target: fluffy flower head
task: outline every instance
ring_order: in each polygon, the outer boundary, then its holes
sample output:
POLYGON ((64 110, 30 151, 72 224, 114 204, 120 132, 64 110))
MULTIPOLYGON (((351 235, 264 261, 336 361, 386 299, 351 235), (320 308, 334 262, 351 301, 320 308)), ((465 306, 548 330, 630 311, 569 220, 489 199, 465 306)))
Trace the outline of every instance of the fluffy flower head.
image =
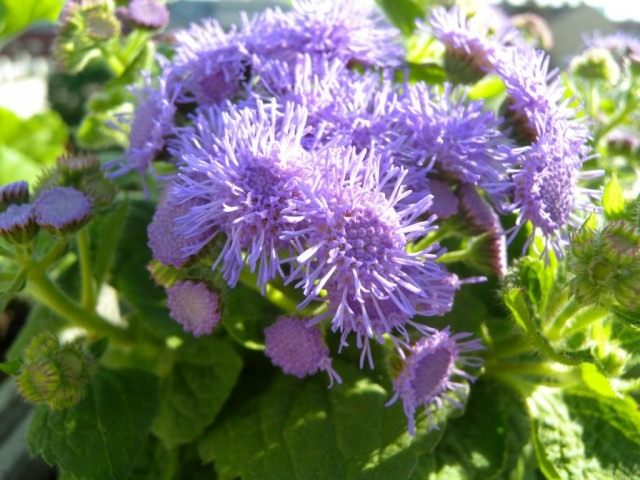
POLYGON ((204 282, 180 281, 168 289, 168 305, 171 317, 181 325, 185 331, 190 333, 197 337, 210 334, 220 322, 219 299, 217 294, 209 289, 204 282))

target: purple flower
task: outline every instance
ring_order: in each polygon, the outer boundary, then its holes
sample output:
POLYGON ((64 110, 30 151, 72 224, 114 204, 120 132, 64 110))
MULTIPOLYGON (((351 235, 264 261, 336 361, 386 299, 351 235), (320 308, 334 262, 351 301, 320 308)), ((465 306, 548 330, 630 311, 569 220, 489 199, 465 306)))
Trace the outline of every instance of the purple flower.
POLYGON ((218 294, 210 290, 205 283, 201 282, 185 281, 179 281, 168 289, 168 305, 171 317, 182 326, 185 331, 190 333, 197 337, 210 334, 220 322, 219 299, 218 294))
POLYGON ((274 365, 278 366, 287 374, 302 378, 313 374, 320 370, 326 371, 330 379, 330 388, 335 380, 339 385, 343 381, 333 368, 328 348, 319 329, 315 326, 308 326, 305 319, 287 316, 279 316, 275 323, 265 329, 265 335, 266 355, 270 358, 274 365))
MULTIPOLYGON (((199 203, 178 220, 178 234, 190 237, 214 230, 214 235, 220 232, 226 234, 226 240, 214 268, 221 264, 224 277, 231 287, 235 285, 245 264, 258 273, 258 284, 264 288, 269 280, 282 273, 280 255, 289 248, 280 238, 282 231, 291 229, 303 219, 295 210, 303 198, 301 183, 310 168, 309 154, 300 146, 306 123, 306 109, 288 104, 282 113, 275 104, 267 105, 258 102, 255 109, 228 110, 212 109, 195 117, 193 127, 188 127, 179 132, 180 141, 173 150, 181 163, 178 182, 173 191, 178 201, 199 203)), ((189 247, 182 250, 187 254, 193 253, 189 247)))
POLYGON ((315 300, 321 300, 320 291, 327 290, 330 311, 324 316, 332 316, 332 330, 342 332, 343 345, 349 332, 354 331, 358 337, 358 344, 364 347, 363 355, 368 349, 368 339, 390 332, 399 322, 387 317, 380 304, 387 301, 393 302, 406 322, 417 314, 417 302, 436 302, 432 309, 442 312, 450 307, 453 288, 450 296, 432 298, 431 289, 449 275, 433 262, 438 254, 433 248, 413 253, 407 252, 407 243, 423 236, 433 229, 430 218, 422 221, 416 220, 430 207, 431 197, 427 196, 417 203, 406 205, 399 204, 410 193, 402 186, 406 172, 394 166, 381 174, 380 159, 375 153, 357 153, 352 146, 326 150, 319 159, 319 171, 313 187, 307 190, 308 202, 298 208, 299 213, 306 221, 301 228, 285 232, 283 237, 294 243, 298 252, 291 278, 299 278, 297 286, 302 287, 306 298, 300 308, 315 300), (379 326, 374 329, 371 318, 376 318, 379 326))
POLYGON ((475 377, 464 371, 464 367, 476 368, 482 366, 482 359, 478 357, 466 356, 467 353, 477 351, 483 348, 479 340, 466 340, 472 335, 468 333, 459 333, 451 335, 448 328, 424 337, 412 346, 401 370, 393 381, 394 394, 387 406, 401 399, 408 422, 409 433, 415 436, 415 412, 418 407, 425 406, 428 416, 435 408, 441 408, 445 402, 461 408, 462 405, 455 395, 465 394, 466 386, 463 380, 474 381, 475 377))
POLYGON ((411 86, 405 105, 407 122, 413 130, 412 147, 421 153, 422 163, 429 164, 433 161, 433 168, 445 176, 452 176, 460 181, 473 184, 481 187, 494 197, 502 196, 509 187, 507 171, 515 160, 511 143, 499 129, 501 121, 493 112, 486 111, 482 102, 466 101, 461 91, 446 85, 442 95, 421 83, 411 86))
POLYGON ((370 66, 384 66, 397 65, 403 55, 397 30, 389 26, 382 15, 371 6, 351 0, 341 2, 308 0, 294 0, 292 11, 284 13, 279 10, 268 10, 250 21, 245 22, 246 42, 250 51, 263 59, 277 59, 291 62, 300 53, 308 53, 315 57, 337 58, 346 63, 354 63, 370 66))
MULTIPOLYGON (((530 220, 534 227, 539 229, 557 253, 561 253, 567 225, 579 226, 581 222, 574 214, 578 210, 594 209, 588 197, 598 197, 598 192, 578 187, 578 180, 594 178, 600 175, 600 171, 583 172, 579 170, 585 158, 579 150, 572 150, 570 142, 572 124, 556 121, 553 130, 542 133, 536 142, 523 153, 520 168, 513 175, 514 191, 514 206, 519 212, 518 227, 530 220)), ((512 236, 518 231, 514 229, 512 236)))
POLYGON ((173 79, 179 82, 182 88, 179 102, 195 102, 201 105, 211 105, 218 104, 226 100, 233 100, 241 93, 248 76, 251 65, 251 58, 237 33, 233 31, 226 33, 215 19, 208 19, 199 24, 194 24, 187 30, 181 31, 176 34, 175 56, 173 62, 171 74, 173 79))
POLYGON ((197 205, 194 201, 178 203, 170 194, 159 202, 151 222, 148 226, 148 244, 153 253, 153 257, 164 264, 178 268, 184 266, 191 258, 199 253, 208 243, 212 235, 211 231, 203 230, 192 236, 183 235, 176 232, 177 219, 181 218, 189 212, 192 206, 197 205), (189 253, 185 253, 185 249, 189 249, 189 253))
POLYGON ((456 214, 458 211, 459 203, 458 199, 447 184, 437 180, 429 179, 427 186, 428 190, 433 196, 433 202, 429 211, 434 214, 440 219, 449 217, 456 214))
POLYGON ((117 176, 136 170, 143 176, 147 173, 153 161, 164 148, 166 139, 171 131, 176 111, 175 102, 178 90, 174 84, 164 74, 158 78, 158 84, 154 86, 150 76, 146 76, 144 87, 136 90, 137 104, 130 124, 129 145, 125 153, 125 164, 110 175, 117 176))
POLYGON ((169 12, 165 5, 155 0, 132 0, 127 9, 127 17, 135 24, 139 26, 151 29, 161 29, 166 27, 169 22, 169 12))
POLYGON ((446 52, 445 59, 445 68, 452 81, 462 83, 473 83, 491 71, 496 60, 496 55, 502 47, 515 37, 515 32, 503 23, 497 31, 491 33, 492 27, 477 15, 472 17, 464 8, 454 7, 447 10, 443 7, 438 7, 433 9, 429 22, 430 26, 418 22, 419 29, 432 32, 434 36, 444 44, 446 52))
POLYGON ((19 204, 29 202, 29 187, 27 182, 23 181, 18 181, 1 186, 0 188, 0 208, 12 204, 19 204))
POLYGON ((34 203, 34 209, 36 221, 40 226, 56 232, 66 232, 74 230, 83 225, 90 217, 92 208, 90 198, 82 192, 70 187, 55 187, 40 194, 34 203))
POLYGON ((35 220, 35 214, 32 204, 11 204, 7 209, 0 213, 0 235, 18 243, 23 243, 28 241, 34 236, 37 231, 37 226, 35 220))

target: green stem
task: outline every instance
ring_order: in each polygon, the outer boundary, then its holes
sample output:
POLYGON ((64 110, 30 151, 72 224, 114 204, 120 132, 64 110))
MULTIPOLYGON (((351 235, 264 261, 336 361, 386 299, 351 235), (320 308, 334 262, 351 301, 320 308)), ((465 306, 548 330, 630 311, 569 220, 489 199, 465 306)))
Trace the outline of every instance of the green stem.
POLYGON ((44 270, 52 263, 59 258, 59 257, 65 250, 67 246, 68 242, 68 238, 65 236, 57 241, 55 245, 38 261, 37 266, 43 270, 44 270))
POLYGON ((71 299, 55 284, 51 280, 42 269, 37 268, 30 271, 27 277, 27 290, 37 301, 71 323, 95 333, 106 335, 115 341, 127 344, 133 343, 134 339, 128 332, 111 324, 105 319, 94 312, 87 311, 80 305, 71 299))
POLYGON ((600 320, 604 319, 610 313, 606 310, 601 308, 595 307, 591 307, 586 310, 582 313, 576 316, 573 324, 569 328, 564 331, 564 336, 568 337, 582 330, 591 324, 600 320))
POLYGON ((635 82, 633 82, 625 98, 625 104, 624 108, 594 135, 594 145, 597 146, 603 137, 626 119, 628 115, 634 111, 637 105, 635 100, 633 91, 635 86, 635 82))
POLYGON ((418 252, 439 241, 447 237, 451 236, 452 232, 447 228, 441 225, 438 229, 421 239, 415 244, 410 247, 410 252, 418 252))
POLYGON ((551 324, 547 330, 546 328, 546 334, 551 341, 560 338, 561 332, 567 321, 575 315, 582 307, 573 299, 568 301, 551 322, 551 324))
POLYGON ((518 336, 519 337, 509 339, 496 345, 496 348, 491 352, 490 359, 495 359, 506 358, 516 356, 533 350, 533 347, 528 339, 518 336))
POLYGON ((467 249, 460 249, 462 250, 457 250, 445 253, 440 256, 437 260, 437 262, 446 264, 451 263, 458 262, 462 262, 468 260, 470 256, 471 251, 467 249))
POLYGON ((94 282, 91 264, 90 240, 87 227, 78 231, 76 238, 77 240, 80 267, 81 271, 82 285, 82 304, 87 310, 94 311, 96 302, 94 282))

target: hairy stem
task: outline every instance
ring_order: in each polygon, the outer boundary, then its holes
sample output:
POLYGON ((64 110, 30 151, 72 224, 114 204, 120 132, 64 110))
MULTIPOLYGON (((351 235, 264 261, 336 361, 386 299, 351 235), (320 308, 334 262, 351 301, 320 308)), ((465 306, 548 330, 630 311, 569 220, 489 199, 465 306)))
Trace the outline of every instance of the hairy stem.
POLYGON ((91 311, 95 310, 96 299, 95 296, 95 289, 91 263, 90 240, 87 227, 83 229, 79 230, 76 237, 77 239, 78 251, 82 283, 82 304, 84 308, 91 311))

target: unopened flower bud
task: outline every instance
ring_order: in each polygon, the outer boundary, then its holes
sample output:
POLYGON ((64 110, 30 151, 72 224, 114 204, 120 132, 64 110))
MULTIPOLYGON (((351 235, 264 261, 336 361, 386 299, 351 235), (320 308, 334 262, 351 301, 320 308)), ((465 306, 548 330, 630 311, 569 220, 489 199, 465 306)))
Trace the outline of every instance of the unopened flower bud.
POLYGON ((48 360, 40 360, 28 365, 22 370, 17 379, 18 390, 24 399, 31 403, 47 403, 53 397, 60 386, 61 379, 59 370, 55 365, 48 360))
POLYGON ((42 193, 36 200, 34 205, 36 220, 39 225, 55 233, 67 233, 72 232, 80 228, 89 220, 91 213, 91 201, 87 195, 76 189, 69 187, 56 187, 42 193))
POLYGON ((265 331, 265 341, 266 349, 265 353, 271 360, 273 364, 280 367, 284 373, 301 378, 314 374, 319 370, 325 370, 330 378, 330 387, 334 381, 341 383, 341 378, 332 367, 328 348, 319 329, 315 326, 306 325, 309 319, 281 316, 270 326, 265 331))
POLYGON ((190 333, 197 337, 210 334, 218 324, 220 320, 219 297, 216 293, 210 290, 204 282, 180 281, 168 289, 168 305, 171 317, 181 325, 185 331, 190 333))
POLYGON ((60 347, 58 339, 54 334, 47 332, 38 335, 33 338, 24 350, 23 355, 25 363, 29 364, 39 360, 53 357, 58 351, 60 347))
POLYGON ((640 235, 631 224, 620 221, 610 223, 600 231, 584 229, 572 239, 569 261, 569 271, 573 274, 572 287, 578 300, 587 304, 595 303, 604 306, 618 305, 624 309, 634 310, 640 307, 640 235))
POLYGON ((1 210, 13 204, 21 204, 29 202, 29 187, 27 182, 23 181, 18 181, 0 187, 0 210, 1 210))
POLYGON ((161 29, 166 27, 169 22, 169 12, 165 5, 156 0, 132 0, 126 12, 127 18, 134 24, 139 27, 151 29, 161 29))
POLYGON ((30 204, 14 205, 9 206, 4 212, 0 213, 0 235, 11 242, 21 244, 28 243, 34 237, 38 230, 35 217, 34 207, 30 204))
POLYGON ((607 351, 602 355, 596 357, 597 362, 601 369, 609 376, 616 377, 623 373, 627 361, 630 355, 625 350, 614 344, 608 344, 606 347, 607 351))
POLYGON ((602 81, 611 84, 616 84, 620 77, 620 69, 616 61, 608 50, 601 48, 590 48, 581 55, 574 58, 569 66, 574 75, 593 81, 602 81))
POLYGON ((524 36, 534 47, 543 49, 548 51, 553 48, 553 34, 551 28, 544 18, 539 15, 528 12, 523 14, 513 16, 511 20, 515 28, 522 32, 524 36))

